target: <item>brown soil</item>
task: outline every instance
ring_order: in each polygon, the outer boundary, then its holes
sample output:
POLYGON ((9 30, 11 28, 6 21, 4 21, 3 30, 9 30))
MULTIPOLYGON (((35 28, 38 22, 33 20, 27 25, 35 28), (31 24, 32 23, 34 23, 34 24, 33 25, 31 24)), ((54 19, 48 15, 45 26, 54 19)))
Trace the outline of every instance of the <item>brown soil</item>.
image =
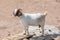
POLYGON ((27 12, 31 13, 42 12, 47 11, 48 13, 48 15, 46 17, 46 24, 53 25, 54 25, 60 29, 60 0, 1 0, 0 3, 0 40, 5 37, 16 34, 23 31, 23 27, 22 26, 19 22, 19 18, 18 17, 14 17, 13 14, 13 10, 16 8, 21 8, 22 10, 22 12, 27 12))

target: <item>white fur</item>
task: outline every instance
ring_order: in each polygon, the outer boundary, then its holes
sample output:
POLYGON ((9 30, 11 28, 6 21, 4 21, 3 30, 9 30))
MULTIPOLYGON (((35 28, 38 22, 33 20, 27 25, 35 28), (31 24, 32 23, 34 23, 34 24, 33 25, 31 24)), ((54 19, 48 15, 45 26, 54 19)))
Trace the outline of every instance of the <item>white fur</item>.
MULTIPOLYGON (((23 13, 21 14, 23 15, 19 16, 20 20, 24 26, 25 30, 26 33, 29 34, 28 31, 28 27, 31 26, 37 26, 41 25, 42 31, 42 35, 44 35, 44 30, 45 18, 47 14, 47 12, 43 13, 45 14, 39 13, 23 13)), ((14 16, 18 10, 19 9, 15 9, 14 16)))
POLYGON ((23 14, 24 15, 20 16, 20 20, 24 26, 26 33, 30 34, 28 32, 28 27, 31 26, 37 26, 41 25, 42 31, 42 35, 44 35, 44 30, 45 18, 46 15, 45 15, 41 13, 37 13, 31 14, 27 13, 23 13, 23 14))
POLYGON ((45 16, 39 13, 35 14, 24 13, 20 18, 24 25, 25 22, 25 26, 26 25, 30 26, 28 25, 33 26, 35 25, 36 26, 42 23, 42 21, 44 21, 45 16), (41 18, 42 17, 44 18, 41 18))

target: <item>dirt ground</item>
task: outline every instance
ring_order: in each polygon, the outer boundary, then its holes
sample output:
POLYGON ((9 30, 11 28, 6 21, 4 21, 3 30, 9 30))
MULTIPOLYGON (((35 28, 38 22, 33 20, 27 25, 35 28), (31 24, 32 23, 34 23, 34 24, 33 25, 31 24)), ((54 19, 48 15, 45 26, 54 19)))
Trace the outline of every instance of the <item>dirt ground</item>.
POLYGON ((19 22, 19 18, 18 17, 14 17, 13 14, 13 10, 16 8, 21 8, 22 10, 22 12, 35 13, 40 12, 44 13, 45 10, 46 12, 47 10, 48 14, 46 17, 46 24, 53 25, 54 25, 60 29, 60 0, 1 0, 0 3, 0 40, 5 37, 12 35, 14 35, 18 33, 23 31, 23 27, 22 26, 19 22))

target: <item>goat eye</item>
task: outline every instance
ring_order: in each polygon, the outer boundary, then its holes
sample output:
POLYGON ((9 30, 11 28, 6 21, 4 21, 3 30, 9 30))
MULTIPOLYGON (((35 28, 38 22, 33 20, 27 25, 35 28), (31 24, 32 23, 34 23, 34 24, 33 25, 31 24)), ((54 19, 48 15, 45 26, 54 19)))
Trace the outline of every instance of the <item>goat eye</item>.
POLYGON ((22 16, 22 13, 19 13, 18 16, 22 16))

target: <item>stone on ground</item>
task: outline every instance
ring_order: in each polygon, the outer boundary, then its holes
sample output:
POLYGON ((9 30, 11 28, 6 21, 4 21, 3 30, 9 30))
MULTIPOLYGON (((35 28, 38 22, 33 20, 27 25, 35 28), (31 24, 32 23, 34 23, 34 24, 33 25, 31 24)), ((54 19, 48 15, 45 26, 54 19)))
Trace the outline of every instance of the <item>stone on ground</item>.
POLYGON ((42 29, 37 26, 30 26, 29 29, 29 33, 30 35, 35 34, 31 39, 32 40, 40 40, 38 39, 43 40, 43 39, 48 40, 54 40, 54 38, 60 35, 60 30, 56 27, 52 25, 45 25, 44 28, 44 32, 45 36, 44 37, 40 37, 42 34, 42 29))

